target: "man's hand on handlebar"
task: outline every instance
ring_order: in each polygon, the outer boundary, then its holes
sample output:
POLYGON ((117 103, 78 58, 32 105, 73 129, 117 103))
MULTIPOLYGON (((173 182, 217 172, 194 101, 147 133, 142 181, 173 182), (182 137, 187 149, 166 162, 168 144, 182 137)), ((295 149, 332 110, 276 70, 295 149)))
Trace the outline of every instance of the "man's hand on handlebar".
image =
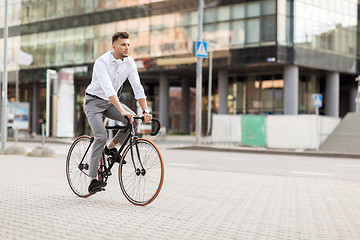
POLYGON ((125 111, 121 113, 123 116, 127 116, 130 120, 131 125, 132 124, 134 120, 133 115, 130 113, 126 111, 125 111))
POLYGON ((147 123, 152 120, 152 115, 149 113, 145 112, 143 113, 144 123, 147 123))

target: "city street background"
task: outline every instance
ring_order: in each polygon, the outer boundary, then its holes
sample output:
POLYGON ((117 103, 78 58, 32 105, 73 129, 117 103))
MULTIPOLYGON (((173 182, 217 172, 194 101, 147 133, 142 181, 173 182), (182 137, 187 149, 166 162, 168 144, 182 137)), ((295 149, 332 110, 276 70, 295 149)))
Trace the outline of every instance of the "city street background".
MULTIPOLYGON (((57 156, 52 158, 11 155, 0 155, 0 194, 0 239, 189 239, 357 239, 360 233, 360 160, 346 156, 324 157, 300 154, 249 153, 234 149, 217 149, 199 150, 191 147, 193 138, 181 141, 157 141, 165 162, 165 176, 163 188, 156 200, 148 206, 142 207, 135 206, 128 202, 122 194, 118 183, 116 167, 105 191, 85 199, 75 196, 68 186, 65 171, 66 154, 70 144, 60 143, 45 143, 57 152, 57 156)), ((40 144, 35 142, 19 143, 29 151, 40 144)))

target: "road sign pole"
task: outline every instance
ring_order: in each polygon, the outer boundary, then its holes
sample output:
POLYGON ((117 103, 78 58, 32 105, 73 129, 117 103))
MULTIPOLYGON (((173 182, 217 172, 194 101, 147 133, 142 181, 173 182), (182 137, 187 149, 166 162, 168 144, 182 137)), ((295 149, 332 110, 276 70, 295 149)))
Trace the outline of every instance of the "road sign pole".
POLYGON ((319 137, 320 139, 319 128, 319 107, 314 108, 316 109, 316 148, 317 152, 319 149, 320 141, 319 137))
POLYGON ((321 108, 323 104, 323 101, 322 94, 313 94, 313 105, 315 108, 316 118, 316 122, 315 131, 316 131, 315 135, 316 135, 315 140, 315 144, 316 146, 315 148, 318 152, 321 142, 321 138, 320 140, 321 135, 320 126, 319 108, 321 108))
POLYGON ((211 127, 211 109, 212 101, 211 103, 212 93, 212 65, 213 53, 213 49, 210 50, 209 61, 209 76, 208 85, 209 83, 208 90, 208 123, 207 134, 210 135, 211 127))
MULTIPOLYGON (((197 57, 196 74, 196 127, 195 125, 196 131, 196 144, 200 144, 201 132, 201 116, 202 110, 201 106, 202 92, 202 57, 197 57)), ((203 16, 204 0, 199 0, 198 21, 198 41, 202 41, 203 23, 203 16)))

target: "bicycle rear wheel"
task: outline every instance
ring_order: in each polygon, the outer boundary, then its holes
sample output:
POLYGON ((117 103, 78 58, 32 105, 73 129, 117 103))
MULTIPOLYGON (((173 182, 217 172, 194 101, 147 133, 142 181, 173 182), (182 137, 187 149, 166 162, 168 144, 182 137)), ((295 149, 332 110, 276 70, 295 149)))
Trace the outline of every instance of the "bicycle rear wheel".
POLYGON ((131 147, 129 144, 124 151, 124 153, 119 165, 119 172, 118 176, 121 189, 125 197, 132 203, 136 205, 146 205, 152 202, 158 195, 162 187, 164 175, 164 166, 162 157, 156 146, 149 140, 140 138, 136 140, 132 147, 133 149, 133 160, 131 154, 131 147), (140 159, 145 171, 141 172, 142 168, 140 164, 139 159, 140 159), (126 163, 123 164, 125 159, 126 163))
POLYGON ((88 193, 89 179, 89 163, 91 152, 89 147, 91 143, 91 136, 80 136, 73 142, 70 148, 67 156, 66 165, 66 173, 68 182, 71 189, 77 196, 85 198, 93 194, 88 193))

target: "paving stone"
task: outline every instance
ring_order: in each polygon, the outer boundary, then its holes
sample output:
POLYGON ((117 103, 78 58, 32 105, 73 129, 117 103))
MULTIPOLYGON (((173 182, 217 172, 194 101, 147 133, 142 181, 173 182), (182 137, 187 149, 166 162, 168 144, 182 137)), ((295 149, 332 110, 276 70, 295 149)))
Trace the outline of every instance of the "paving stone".
POLYGON ((334 239, 349 240, 357 239, 360 234, 360 182, 335 179, 288 176, 275 176, 234 172, 212 171, 166 166, 165 179, 162 191, 156 200, 148 206, 142 207, 134 206, 125 199, 119 187, 116 169, 110 178, 105 192, 98 193, 86 199, 75 196, 68 186, 65 173, 65 155, 50 158, 38 157, 20 157, 11 155, 0 155, 0 191, 2 192, 0 200, 0 239, 207 239, 275 239, 298 239, 303 240, 334 239))

